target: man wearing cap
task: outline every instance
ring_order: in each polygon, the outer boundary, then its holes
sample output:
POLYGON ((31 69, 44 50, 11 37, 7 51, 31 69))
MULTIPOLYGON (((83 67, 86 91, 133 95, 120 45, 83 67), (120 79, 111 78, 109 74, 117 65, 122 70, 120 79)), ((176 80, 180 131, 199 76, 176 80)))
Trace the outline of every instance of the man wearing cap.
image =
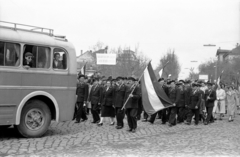
POLYGON ((125 96, 124 98, 126 105, 125 107, 127 116, 128 126, 129 124, 129 130, 127 130, 134 133, 136 132, 137 124, 137 118, 136 118, 138 111, 138 103, 140 96, 140 90, 138 86, 136 86, 135 81, 136 80, 132 77, 129 77, 128 80, 128 86, 126 88, 125 96))
MULTIPOLYGON (((162 124, 165 124, 167 120, 167 112, 166 114, 167 110, 168 109, 164 109, 162 110, 157 112, 151 115, 150 119, 149 120, 150 123, 153 124, 158 113, 159 116, 161 113, 162 120, 162 124)), ((165 86, 164 83, 164 78, 159 78, 158 81, 161 88, 163 88, 163 89, 165 92, 166 94, 168 90, 168 87, 165 86)))
POLYGON ((213 89, 212 83, 208 82, 207 85, 208 89, 205 92, 205 102, 207 113, 207 117, 204 123, 206 125, 210 124, 208 123, 210 122, 214 122, 214 120, 212 114, 213 109, 214 105, 214 101, 216 100, 216 91, 214 90, 213 89))
POLYGON ((192 117, 195 116, 195 125, 198 125, 199 119, 199 107, 201 99, 200 94, 198 91, 198 85, 197 83, 193 83, 192 85, 192 89, 190 95, 188 107, 189 109, 189 114, 187 116, 187 120, 186 124, 190 125, 192 120, 192 117))
POLYGON ((87 120, 87 118, 86 114, 84 110, 84 105, 85 107, 87 103, 88 93, 88 86, 84 81, 85 76, 83 75, 79 75, 79 82, 77 86, 76 97, 77 95, 77 107, 76 122, 74 123, 80 123, 80 120, 82 117, 83 121, 87 120))
POLYGON ((177 109, 176 104, 178 104, 180 99, 180 91, 177 87, 174 80, 173 79, 170 83, 169 95, 169 99, 173 102, 173 107, 170 108, 169 124, 170 127, 176 125, 176 119, 177 109))
POLYGON ((91 111, 93 118, 93 122, 91 123, 98 123, 100 121, 99 112, 100 104, 102 97, 102 93, 103 89, 99 82, 99 79, 97 78, 95 78, 93 82, 93 86, 92 86, 88 100, 91 104, 92 105, 91 107, 91 111))
POLYGON ((177 122, 179 123, 182 123, 184 120, 184 111, 187 100, 186 102, 186 90, 184 88, 184 83, 183 85, 184 81, 182 80, 180 80, 179 83, 176 84, 179 88, 180 97, 178 103, 176 103, 177 111, 177 116, 178 114, 177 118, 177 122))
POLYGON ((116 116, 117 125, 116 128, 118 129, 122 129, 124 126, 124 121, 123 121, 125 114, 125 109, 121 110, 123 106, 124 102, 124 98, 126 89, 126 87, 123 81, 123 77, 120 77, 120 76, 116 78, 117 82, 116 82, 114 98, 114 104, 116 116))
POLYGON ((34 67, 33 56, 33 54, 29 52, 26 52, 24 56, 23 66, 28 69, 28 68, 32 67, 30 68, 34 67))
POLYGON ((188 108, 190 100, 190 95, 192 90, 191 85, 191 81, 190 80, 186 80, 184 84, 185 94, 185 107, 183 113, 183 120, 184 122, 187 118, 187 114, 188 115, 190 111, 189 110, 191 109, 188 108))

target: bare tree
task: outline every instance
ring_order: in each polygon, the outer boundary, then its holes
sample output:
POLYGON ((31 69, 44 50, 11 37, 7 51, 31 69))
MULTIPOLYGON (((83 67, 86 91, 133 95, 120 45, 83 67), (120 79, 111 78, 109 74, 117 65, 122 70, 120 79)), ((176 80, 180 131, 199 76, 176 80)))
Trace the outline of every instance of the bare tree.
POLYGON ((163 68, 164 68, 163 70, 162 77, 166 79, 170 75, 171 75, 171 79, 177 79, 181 69, 178 59, 178 56, 176 55, 174 50, 170 50, 170 48, 165 55, 161 58, 157 67, 155 71, 156 76, 159 77, 158 72, 163 68))

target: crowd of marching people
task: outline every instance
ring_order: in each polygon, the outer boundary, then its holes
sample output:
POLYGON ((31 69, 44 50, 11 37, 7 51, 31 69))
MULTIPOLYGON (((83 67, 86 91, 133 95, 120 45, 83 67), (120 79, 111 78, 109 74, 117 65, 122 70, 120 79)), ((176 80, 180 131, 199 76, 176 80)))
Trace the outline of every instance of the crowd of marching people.
POLYGON ((161 119, 162 124, 166 124, 170 127, 174 126, 180 123, 184 123, 190 126, 193 122, 196 126, 201 122, 205 125, 212 123, 216 120, 222 120, 224 116, 228 116, 228 121, 232 122, 238 111, 239 105, 239 90, 233 86, 227 86, 223 84, 216 84, 209 82, 182 80, 179 81, 160 78, 158 81, 159 85, 174 105, 159 111, 149 116, 144 110, 141 98, 141 83, 138 79, 131 77, 117 77, 116 79, 97 76, 88 77, 83 75, 79 75, 76 93, 77 100, 76 102, 74 118, 76 124, 87 120, 89 115, 91 114, 93 119, 92 123, 94 123, 99 126, 106 125, 106 118, 110 120, 110 125, 114 126, 116 121, 116 129, 122 129, 124 126, 124 118, 127 117, 127 122, 129 127, 128 131, 132 132, 136 132, 137 126, 137 121, 141 119, 144 122, 154 123, 155 119, 161 119))

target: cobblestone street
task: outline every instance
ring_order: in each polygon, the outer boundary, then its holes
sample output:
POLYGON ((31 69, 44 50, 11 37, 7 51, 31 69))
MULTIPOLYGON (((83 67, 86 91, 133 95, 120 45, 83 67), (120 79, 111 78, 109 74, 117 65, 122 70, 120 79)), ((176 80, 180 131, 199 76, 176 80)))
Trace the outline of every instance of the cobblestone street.
POLYGON ((228 123, 226 115, 222 121, 216 121, 216 122, 206 126, 201 123, 198 126, 192 125, 179 124, 173 127, 168 127, 168 125, 162 125, 160 120, 157 120, 153 125, 145 122, 138 121, 138 128, 136 133, 130 133, 126 131, 128 129, 126 121, 124 129, 118 130, 113 126, 109 126, 109 122, 105 122, 103 126, 100 127, 91 123, 91 117, 90 115, 88 121, 78 124, 73 122, 57 123, 53 122, 44 137, 32 139, 21 138, 13 128, 0 131, 0 156, 81 156, 87 157, 96 156, 110 156, 108 157, 121 156, 171 156, 240 156, 240 116, 238 115, 233 122, 228 123))

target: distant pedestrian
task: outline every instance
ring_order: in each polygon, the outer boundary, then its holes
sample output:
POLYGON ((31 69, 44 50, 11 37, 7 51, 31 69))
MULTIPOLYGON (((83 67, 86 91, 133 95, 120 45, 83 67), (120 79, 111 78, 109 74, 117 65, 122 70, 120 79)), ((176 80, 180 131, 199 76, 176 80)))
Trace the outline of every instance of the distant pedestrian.
MULTIPOLYGON (((225 111, 225 102, 226 94, 224 90, 219 86, 221 85, 218 85, 217 88, 216 92, 217 100, 216 98, 214 108, 213 110, 214 114, 219 113, 220 113, 219 120, 222 120, 223 115, 224 117, 225 111)), ((213 116, 216 118, 216 115, 213 116)))
POLYGON ((226 95, 227 97, 228 110, 227 112, 229 117, 228 121, 231 122, 233 121, 233 118, 236 107, 236 103, 237 99, 236 96, 237 98, 236 92, 234 91, 232 86, 230 86, 228 91, 226 95))

